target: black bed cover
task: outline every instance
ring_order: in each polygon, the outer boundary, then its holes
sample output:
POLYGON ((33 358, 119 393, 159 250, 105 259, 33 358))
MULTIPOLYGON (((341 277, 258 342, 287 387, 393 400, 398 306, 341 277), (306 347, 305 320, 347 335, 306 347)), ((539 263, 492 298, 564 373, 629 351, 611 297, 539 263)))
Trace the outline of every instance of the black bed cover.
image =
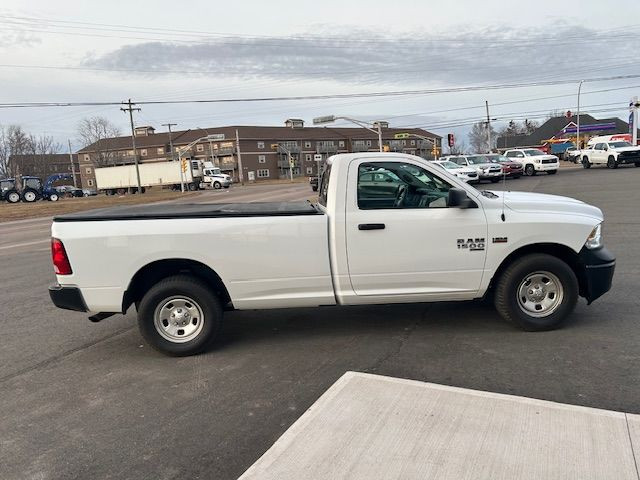
POLYGON ((281 216, 322 215, 321 211, 310 202, 300 202, 236 203, 188 204, 158 204, 127 206, 112 207, 62 215, 53 217, 54 222, 75 222, 129 220, 162 219, 207 218, 242 217, 281 216))

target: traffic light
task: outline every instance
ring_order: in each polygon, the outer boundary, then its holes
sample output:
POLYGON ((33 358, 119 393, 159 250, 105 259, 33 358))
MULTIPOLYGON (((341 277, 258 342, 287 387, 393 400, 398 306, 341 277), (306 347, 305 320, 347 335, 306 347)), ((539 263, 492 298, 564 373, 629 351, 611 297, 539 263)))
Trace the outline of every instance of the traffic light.
POLYGON ((448 141, 448 145, 449 147, 453 147, 455 143, 454 133, 450 133, 447 135, 448 141))
POLYGON ((181 166, 182 172, 186 172, 187 170, 187 166, 188 166, 186 158, 181 161, 181 166))
POLYGON ((388 145, 383 145, 383 152, 390 152, 390 146, 388 145))

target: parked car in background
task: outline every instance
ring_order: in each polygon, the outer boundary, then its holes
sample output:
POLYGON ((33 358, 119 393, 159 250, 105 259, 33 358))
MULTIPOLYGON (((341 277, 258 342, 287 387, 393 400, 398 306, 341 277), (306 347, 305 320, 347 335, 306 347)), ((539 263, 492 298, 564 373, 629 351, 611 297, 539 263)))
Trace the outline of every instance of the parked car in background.
POLYGON ((456 177, 465 182, 470 183, 475 183, 479 182, 479 176, 477 171, 475 168, 465 167, 453 162, 445 160, 436 160, 438 161, 433 161, 433 163, 440 166, 456 177))
POLYGON ((559 167, 559 160, 557 156, 544 153, 543 151, 533 148, 526 149, 513 149, 505 151, 505 156, 510 159, 515 160, 522 163, 524 167, 524 171, 525 175, 531 176, 535 175, 539 172, 545 172, 549 174, 555 174, 559 167))
POLYGON ((83 189, 82 191, 84 197, 95 196, 97 195, 97 190, 93 189, 83 189))
POLYGON ((448 160, 465 167, 475 168, 479 176, 479 180, 488 180, 494 183, 498 182, 502 175, 502 170, 501 166, 495 163, 479 158, 475 155, 459 155, 455 156, 447 156, 442 158, 442 160, 448 160))
POLYGON ((567 148, 564 155, 564 160, 576 163, 580 162, 581 156, 581 150, 579 149, 575 146, 572 146, 567 148))
POLYGON ((589 168, 593 165, 605 165, 609 168, 616 168, 621 164, 633 164, 637 167, 640 167, 640 146, 633 147, 629 142, 617 140, 619 141, 603 141, 591 144, 587 149, 581 150, 581 160, 584 168, 589 168))
POLYGON ((83 197, 84 195, 83 190, 72 185, 64 185, 60 186, 53 187, 58 193, 61 197, 65 197, 69 198, 74 197, 83 197))
POLYGON ((503 175, 510 178, 518 178, 522 176, 523 172, 523 164, 500 154, 484 154, 482 155, 472 155, 473 158, 483 161, 499 164, 502 168, 503 175))

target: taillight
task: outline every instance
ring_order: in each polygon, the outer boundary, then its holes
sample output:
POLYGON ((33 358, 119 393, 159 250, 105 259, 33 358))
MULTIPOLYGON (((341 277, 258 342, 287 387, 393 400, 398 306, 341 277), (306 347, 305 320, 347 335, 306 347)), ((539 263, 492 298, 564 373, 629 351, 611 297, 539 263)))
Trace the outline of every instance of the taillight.
POLYGON ((52 259, 54 267, 54 270, 57 275, 72 275, 72 269, 63 244, 60 240, 56 238, 52 238, 51 243, 51 247, 52 259))

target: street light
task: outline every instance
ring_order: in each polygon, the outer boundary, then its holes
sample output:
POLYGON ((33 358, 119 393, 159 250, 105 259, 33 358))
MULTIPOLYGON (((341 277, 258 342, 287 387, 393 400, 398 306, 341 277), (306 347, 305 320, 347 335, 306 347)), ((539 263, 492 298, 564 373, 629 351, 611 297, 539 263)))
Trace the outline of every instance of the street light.
POLYGON ((345 120, 355 124, 378 135, 379 147, 379 151, 383 153, 382 136, 382 129, 381 122, 378 121, 371 123, 343 116, 338 116, 331 115, 325 116, 317 117, 313 119, 313 124, 317 125, 318 124, 332 123, 338 120, 345 120))
POLYGON ((580 147, 580 142, 579 138, 580 132, 580 99, 581 87, 584 81, 585 80, 580 80, 578 89, 577 102, 577 114, 576 135, 576 147, 579 151, 580 147))
POLYGON ((198 143, 205 140, 212 141, 218 141, 226 139, 224 134, 209 134, 202 137, 200 137, 183 147, 177 148, 178 158, 178 162, 180 170, 181 180, 181 191, 183 194, 185 190, 184 179, 184 173, 182 167, 182 153, 188 150, 198 143))

